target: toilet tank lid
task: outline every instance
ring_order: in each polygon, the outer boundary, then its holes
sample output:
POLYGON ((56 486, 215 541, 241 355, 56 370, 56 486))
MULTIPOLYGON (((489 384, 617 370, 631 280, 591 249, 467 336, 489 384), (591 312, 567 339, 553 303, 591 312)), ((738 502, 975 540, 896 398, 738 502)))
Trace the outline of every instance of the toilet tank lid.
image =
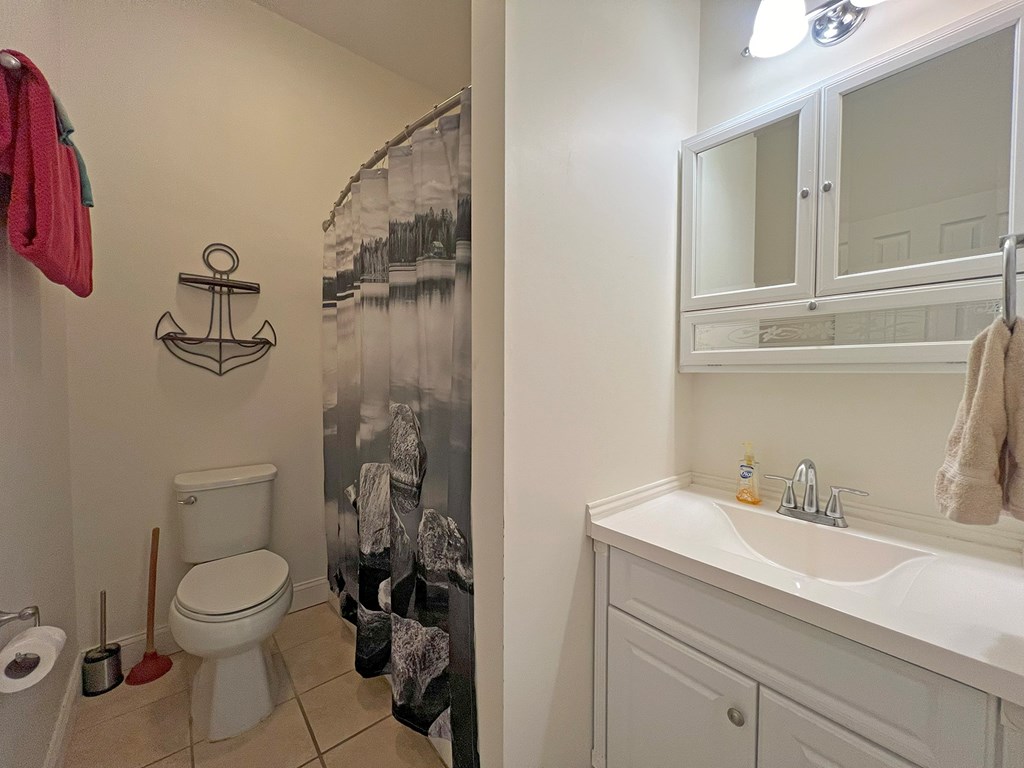
POLYGON ((197 491, 235 486, 269 481, 275 478, 277 473, 277 467, 271 464, 258 464, 238 467, 234 467, 197 471, 178 474, 174 478, 174 489, 180 492, 197 491))

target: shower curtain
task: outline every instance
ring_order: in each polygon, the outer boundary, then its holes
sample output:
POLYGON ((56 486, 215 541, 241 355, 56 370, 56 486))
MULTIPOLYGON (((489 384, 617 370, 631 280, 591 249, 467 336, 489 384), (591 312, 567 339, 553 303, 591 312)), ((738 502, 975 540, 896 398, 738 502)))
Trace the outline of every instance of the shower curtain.
POLYGON ((325 514, 331 588, 340 596, 342 615, 356 625, 356 670, 365 677, 390 674, 394 717, 417 732, 451 740, 455 768, 477 768, 473 633, 473 577, 470 544, 470 294, 471 276, 470 105, 467 91, 459 112, 414 133, 409 144, 389 149, 386 168, 365 171, 335 214, 335 224, 325 232, 323 289, 325 514))

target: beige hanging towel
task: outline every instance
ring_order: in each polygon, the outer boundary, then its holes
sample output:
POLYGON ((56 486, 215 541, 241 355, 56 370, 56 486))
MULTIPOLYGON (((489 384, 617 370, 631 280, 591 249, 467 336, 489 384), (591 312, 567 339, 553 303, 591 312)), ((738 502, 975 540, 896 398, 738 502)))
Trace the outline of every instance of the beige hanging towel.
POLYGON ((994 524, 999 520, 1003 499, 1001 456, 1007 435, 1007 411, 1004 384, 1005 363, 1011 333, 1000 317, 974 340, 970 351, 965 392, 958 408, 954 425, 948 439, 945 459, 936 479, 936 501, 941 512, 951 519, 964 524, 994 524))
POLYGON ((1020 465, 1024 464, 1024 321, 1017 319, 1009 343, 1005 360, 1004 385, 1007 415, 1007 434, 1003 467, 1004 509, 1016 518, 1024 520, 1024 468, 1020 465))

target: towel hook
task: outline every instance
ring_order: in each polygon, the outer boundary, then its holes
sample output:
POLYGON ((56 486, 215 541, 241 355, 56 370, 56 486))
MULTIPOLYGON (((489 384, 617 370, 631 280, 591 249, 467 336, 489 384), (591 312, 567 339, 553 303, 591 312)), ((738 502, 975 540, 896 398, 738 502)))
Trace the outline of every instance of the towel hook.
POLYGON ((1024 244, 1024 235, 1016 234, 1011 234, 1001 237, 1001 244, 1003 259, 1003 301, 1002 308, 1003 319, 1008 328, 1013 329, 1016 322, 1017 314, 1016 304, 1017 294, 1016 276, 1017 270, 1017 248, 1024 244))
POLYGON ((22 66, 21 62, 12 54, 7 51, 0 51, 0 66, 9 70, 19 70, 22 66))

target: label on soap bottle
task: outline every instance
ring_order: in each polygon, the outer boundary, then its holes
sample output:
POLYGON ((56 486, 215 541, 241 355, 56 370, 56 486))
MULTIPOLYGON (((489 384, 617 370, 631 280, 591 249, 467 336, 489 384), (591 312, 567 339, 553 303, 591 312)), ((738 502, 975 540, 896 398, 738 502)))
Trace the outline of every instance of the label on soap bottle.
POLYGON ((740 463, 740 480, 747 480, 751 479, 754 473, 754 466, 744 463, 740 463))

